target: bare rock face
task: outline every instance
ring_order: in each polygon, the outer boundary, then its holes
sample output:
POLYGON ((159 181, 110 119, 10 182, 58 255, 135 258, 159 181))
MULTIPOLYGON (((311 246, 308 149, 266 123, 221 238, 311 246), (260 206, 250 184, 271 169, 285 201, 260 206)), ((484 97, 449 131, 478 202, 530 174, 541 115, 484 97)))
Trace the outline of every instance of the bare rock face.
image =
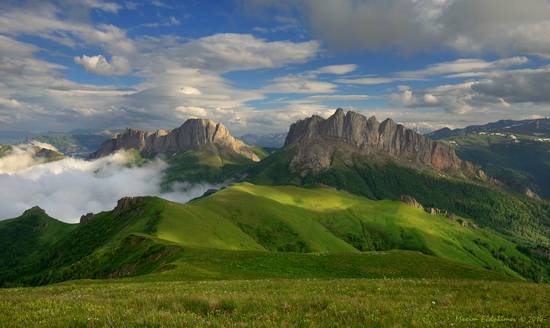
POLYGON ((121 149, 135 149, 141 152, 150 153, 164 153, 171 154, 186 151, 191 149, 195 149, 204 144, 217 144, 225 146, 239 154, 255 161, 259 161, 259 158, 251 151, 250 147, 232 136, 224 125, 207 119, 189 119, 180 127, 170 131, 160 130, 154 132, 129 129, 122 134, 117 134, 111 139, 104 142, 99 149, 90 156, 91 159, 98 158, 108 155, 121 149))
POLYGON ((124 197, 118 200, 116 207, 115 206, 114 211, 115 213, 119 213, 121 212, 125 209, 142 201, 151 198, 150 196, 139 196, 137 197, 124 197))
POLYGON ((399 200, 405 203, 410 206, 420 209, 424 209, 424 207, 414 198, 410 196, 404 195, 400 197, 399 200))
POLYGON ((351 111, 345 113, 340 107, 332 116, 327 119, 317 116, 298 121, 291 126, 285 141, 285 146, 294 145, 298 146, 298 152, 291 162, 291 171, 299 162, 303 168, 316 172, 329 168, 335 150, 341 153, 357 152, 367 155, 388 154, 403 161, 411 162, 427 166, 439 171, 448 170, 460 171, 469 176, 474 176, 485 180, 486 177, 483 172, 476 168, 470 163, 459 159, 452 148, 447 147, 421 135, 390 119, 384 121, 380 123, 374 116, 369 118, 351 111))

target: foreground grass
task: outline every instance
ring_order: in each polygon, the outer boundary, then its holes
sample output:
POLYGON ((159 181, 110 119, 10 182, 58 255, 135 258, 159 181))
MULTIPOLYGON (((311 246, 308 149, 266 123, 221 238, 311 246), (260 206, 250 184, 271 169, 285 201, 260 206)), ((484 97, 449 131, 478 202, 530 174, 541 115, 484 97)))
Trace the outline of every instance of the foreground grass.
POLYGON ((277 279, 271 280, 210 281, 194 282, 171 281, 161 282, 139 282, 134 280, 102 281, 84 281, 34 288, 0 289, 0 326, 5 327, 146 327, 234 327, 294 326, 309 327, 433 327, 437 326, 472 327, 546 327, 550 325, 550 285, 540 285, 528 283, 460 280, 388 279, 277 279))

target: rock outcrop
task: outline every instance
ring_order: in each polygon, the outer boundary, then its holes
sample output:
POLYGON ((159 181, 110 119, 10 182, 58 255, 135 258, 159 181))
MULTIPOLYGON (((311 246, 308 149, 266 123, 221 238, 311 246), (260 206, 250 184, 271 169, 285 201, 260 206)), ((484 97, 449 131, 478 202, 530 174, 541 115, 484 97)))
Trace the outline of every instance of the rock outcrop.
POLYGON ((98 150, 89 156, 90 159, 99 158, 105 156, 122 149, 135 149, 141 152, 157 154, 159 153, 168 154, 172 154, 198 148, 200 146, 206 144, 218 144, 229 148, 241 155, 255 161, 259 161, 259 159, 251 150, 249 146, 232 136, 224 125, 207 119, 189 119, 180 127, 169 131, 161 130, 154 132, 131 129, 127 129, 124 133, 115 135, 114 137, 104 142, 98 150))
POLYGON ((285 146, 298 145, 299 150, 290 166, 299 162, 308 169, 319 171, 330 167, 332 155, 338 150, 342 152, 357 152, 367 155, 388 154, 399 160, 427 166, 439 171, 448 170, 460 171, 469 176, 474 176, 486 180, 485 174, 470 163, 459 159, 452 148, 447 147, 421 135, 390 119, 380 122, 373 116, 369 118, 352 111, 345 112, 340 108, 327 120, 319 116, 313 116, 292 124, 285 141, 285 146))
POLYGON ((91 220, 94 218, 94 213, 92 212, 90 212, 86 214, 81 216, 79 223, 80 224, 82 225, 91 220))
POLYGON ((399 198, 399 200, 405 203, 410 206, 420 209, 424 209, 423 205, 421 204, 414 198, 413 197, 404 195, 399 198))
POLYGON ((118 200, 116 206, 113 211, 115 212, 113 213, 120 213, 127 208, 131 206, 139 203, 147 199, 152 198, 151 196, 140 196, 136 197, 124 197, 118 200))

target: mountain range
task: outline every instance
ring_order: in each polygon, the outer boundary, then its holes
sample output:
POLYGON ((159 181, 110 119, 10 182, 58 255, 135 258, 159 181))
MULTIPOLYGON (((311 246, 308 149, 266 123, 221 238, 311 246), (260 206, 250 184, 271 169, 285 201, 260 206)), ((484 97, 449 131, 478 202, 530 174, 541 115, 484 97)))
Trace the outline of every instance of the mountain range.
POLYGON ((483 125, 474 125, 463 128, 455 129, 444 128, 425 134, 429 137, 435 140, 446 138, 462 134, 486 132, 498 132, 511 133, 541 137, 546 137, 550 136, 550 118, 541 118, 537 119, 531 119, 519 121, 509 120, 503 120, 483 125))
MULTIPOLYGON (((317 116, 302 119, 291 125, 282 148, 268 154, 231 136, 223 125, 206 119, 191 119, 175 130, 150 132, 129 129, 106 140, 89 158, 98 158, 122 149, 139 151, 140 161, 147 161, 159 156, 169 163, 165 179, 167 188, 172 182, 234 182, 220 191, 213 190, 185 205, 153 197, 122 198, 112 211, 85 214, 78 225, 68 225, 51 218, 39 208, 30 209, 20 217, 0 222, 0 239, 7 242, 0 256, 5 261, 0 276, 2 286, 44 284, 72 279, 121 277, 172 271, 182 275, 223 275, 222 268, 213 269, 206 263, 193 262, 185 255, 188 249, 209 249, 215 252, 244 252, 253 257, 279 253, 337 253, 353 254, 368 251, 413 251, 433 256, 438 266, 447 267, 447 261, 454 261, 464 275, 474 275, 485 269, 514 278, 546 282, 550 277, 550 261, 545 253, 550 243, 550 203, 518 192, 457 155, 458 147, 449 141, 437 142, 388 119, 380 122, 375 118, 340 109, 327 119, 317 116)), ((418 253, 398 253, 415 259, 418 253)))
POLYGON ((115 135, 110 139, 102 143, 99 149, 90 155, 90 159, 98 158, 112 153, 122 149, 135 149, 146 154, 174 154, 197 148, 202 145, 220 145, 238 154, 254 161, 259 161, 260 159, 252 150, 250 147, 232 136, 224 125, 207 119, 190 119, 178 128, 169 131, 163 130, 159 130, 155 132, 143 131, 132 129, 127 129, 124 133, 115 135))
POLYGON ((550 137, 550 119, 537 119, 533 120, 516 121, 505 120, 485 125, 467 127, 463 129, 442 129, 426 135, 444 144, 449 147, 453 148, 459 157, 474 163, 487 173, 518 192, 535 197, 539 196, 546 199, 550 199, 550 137))

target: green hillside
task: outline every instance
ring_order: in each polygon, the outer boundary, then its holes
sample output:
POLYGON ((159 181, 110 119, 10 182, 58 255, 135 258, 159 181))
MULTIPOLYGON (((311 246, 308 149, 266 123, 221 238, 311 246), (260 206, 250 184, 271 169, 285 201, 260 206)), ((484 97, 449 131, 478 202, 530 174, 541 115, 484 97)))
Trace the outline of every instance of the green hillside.
POLYGON ((191 206, 199 206, 216 212, 232 221, 268 250, 312 252, 347 252, 400 249, 413 250, 467 264, 495 269, 515 276, 518 271, 522 275, 537 279, 546 279, 548 272, 518 250, 515 244, 485 229, 464 228, 458 221, 467 219, 457 218, 456 222, 447 219, 445 215, 432 215, 398 201, 375 201, 328 188, 319 188, 309 189, 287 186, 276 187, 260 186, 245 183, 235 185, 208 197, 192 202, 191 206), (509 264, 504 259, 504 253, 509 260, 509 264))
POLYGON ((532 199, 522 195, 513 194, 502 188, 477 181, 473 181, 438 172, 422 171, 391 162, 377 161, 366 156, 354 155, 353 164, 347 164, 335 153, 330 169, 315 174, 311 172, 304 176, 290 172, 289 164, 295 152, 291 147, 276 152, 253 168, 247 180, 255 184, 264 185, 284 185, 307 186, 326 185, 378 200, 399 198, 404 195, 412 196, 425 206, 439 208, 474 220, 483 227, 489 227, 512 238, 520 238, 536 244, 550 245, 550 203, 532 199))
POLYGON ((24 212, 20 217, 8 220, 0 221, 0 276, 9 275, 11 280, 16 273, 14 269, 19 268, 33 262, 40 256, 42 251, 50 247, 67 236, 76 228, 76 226, 58 221, 50 217, 41 208, 35 207, 24 212))
MULTIPOLYGON (((256 163, 226 147, 216 144, 205 144, 196 149, 177 154, 167 159, 169 166, 166 172, 166 177, 163 184, 167 187, 174 182, 185 182, 192 183, 196 182, 221 183, 230 179, 240 179, 248 169, 256 163)), ((262 149, 254 146, 253 150, 258 157, 265 158, 268 154, 262 149)))
POLYGON ((548 260, 530 252, 528 247, 520 247, 488 230, 462 226, 460 216, 454 222, 441 215, 432 215, 398 201, 375 201, 325 187, 309 189, 288 186, 274 187, 240 183, 185 205, 153 197, 122 199, 113 211, 99 213, 67 234, 59 237, 56 245, 46 246, 31 259, 27 257, 0 274, 0 283, 4 286, 45 284, 74 279, 128 277, 169 271, 160 276, 182 279, 234 279, 278 277, 420 277, 431 269, 441 277, 507 276, 547 282, 550 268, 548 260), (413 251, 395 253, 395 249, 413 251))
POLYGON ((454 149, 459 157, 472 162, 479 166, 488 174, 521 191, 521 187, 526 186, 543 198, 550 199, 550 143, 543 138, 507 133, 469 133, 450 137, 440 141, 454 149))

